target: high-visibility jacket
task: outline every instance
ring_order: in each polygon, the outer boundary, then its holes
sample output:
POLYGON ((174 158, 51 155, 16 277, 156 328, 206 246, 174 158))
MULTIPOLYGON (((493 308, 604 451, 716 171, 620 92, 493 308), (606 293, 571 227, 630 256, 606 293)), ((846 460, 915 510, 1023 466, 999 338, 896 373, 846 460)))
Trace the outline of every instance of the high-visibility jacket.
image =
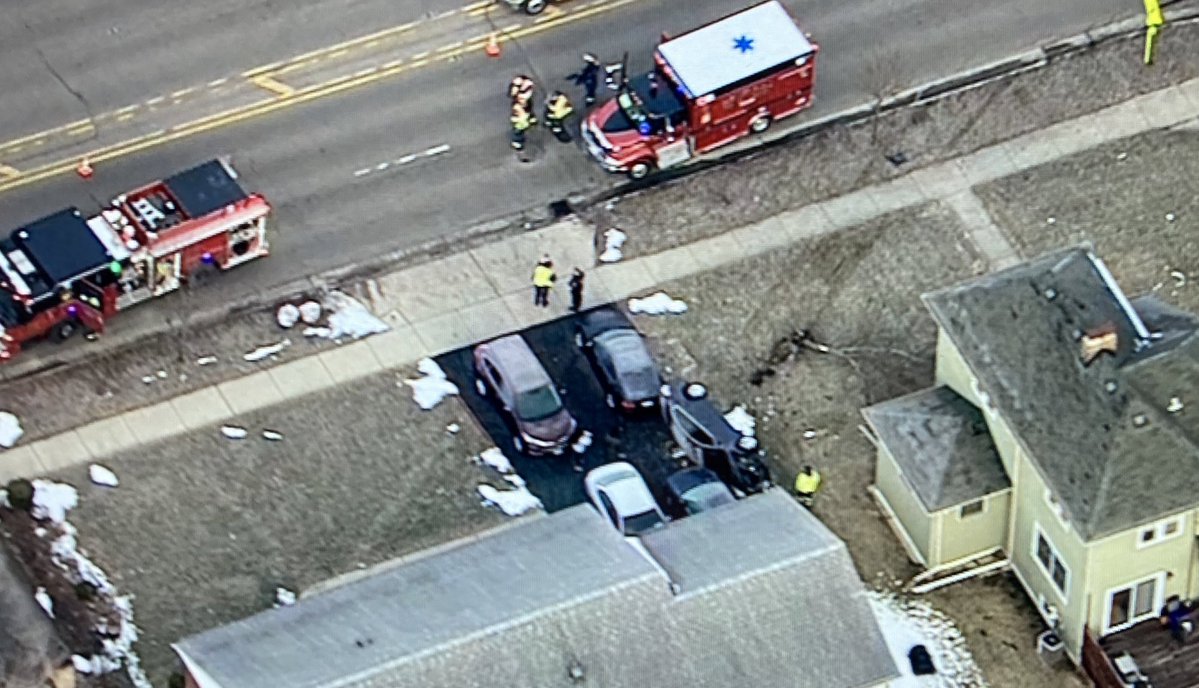
POLYGON ((795 483, 795 492, 801 495, 813 495, 820 489, 822 482, 822 478, 819 472, 815 470, 811 473, 800 472, 797 477, 795 483))
POLYGON ((552 287, 555 281, 556 276, 552 268, 544 265, 537 265, 533 271, 532 282, 535 287, 552 287))
POLYGON ((550 102, 547 107, 547 114, 548 118, 561 121, 565 119, 573 112, 573 108, 568 98, 564 94, 560 94, 550 102))
POLYGON ((511 117, 511 123, 514 130, 520 132, 527 130, 532 125, 532 118, 528 112, 520 108, 514 108, 511 117))

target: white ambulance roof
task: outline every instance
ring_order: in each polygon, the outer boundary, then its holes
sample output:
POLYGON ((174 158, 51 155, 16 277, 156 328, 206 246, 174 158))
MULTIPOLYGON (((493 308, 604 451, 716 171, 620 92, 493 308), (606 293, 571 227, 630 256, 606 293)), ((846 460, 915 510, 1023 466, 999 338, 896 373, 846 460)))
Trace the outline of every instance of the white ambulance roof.
POLYGON ((691 97, 705 95, 789 61, 795 60, 812 52, 814 48, 778 0, 773 0, 750 8, 662 43, 657 49, 691 97))

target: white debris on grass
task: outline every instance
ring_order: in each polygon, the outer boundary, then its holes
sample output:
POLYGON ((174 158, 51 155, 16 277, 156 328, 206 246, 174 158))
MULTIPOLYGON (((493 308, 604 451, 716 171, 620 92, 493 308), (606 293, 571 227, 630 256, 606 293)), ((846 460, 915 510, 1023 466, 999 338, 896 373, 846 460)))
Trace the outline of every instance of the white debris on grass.
POLYGON ((35 599, 49 617, 55 618, 53 607, 53 601, 48 594, 45 588, 41 586, 38 586, 34 594, 35 599))
POLYGON ((141 380, 144 384, 148 385, 152 384, 155 380, 154 376, 146 375, 141 378, 141 380))
POLYGON ((736 430, 743 435, 750 436, 754 436, 756 429, 756 420, 754 416, 750 414, 744 405, 736 405, 734 408, 724 415, 725 420, 736 430))
POLYGON ((100 621, 93 630, 101 637, 101 653, 92 657, 72 656, 73 665, 80 673, 98 675, 109 673, 124 667, 134 688, 153 688, 141 667, 139 658, 132 649, 139 636, 139 631, 134 623, 131 596, 119 594, 103 570, 79 550, 74 526, 66 521, 66 513, 78 504, 76 489, 70 485, 38 479, 33 481, 34 491, 32 516, 40 520, 51 520, 55 525, 59 535, 51 544, 51 556, 56 565, 66 572, 71 584, 86 583, 94 587, 98 597, 109 602, 117 618, 115 627, 100 621))
MULTIPOLYGON (((477 489, 485 504, 493 505, 509 516, 520 516, 530 511, 543 508, 541 501, 529 491, 518 476, 508 476, 515 477, 521 484, 510 490, 500 490, 488 484, 480 484, 477 489)), ((508 481, 514 484, 517 481, 508 481)))
POLYGON ((280 441, 284 438, 283 434, 277 431, 267 429, 262 431, 262 437, 269 441, 280 441))
POLYGON ((475 463, 489 466, 501 474, 514 474, 514 469, 510 461, 498 447, 492 447, 485 450, 472 459, 475 463))
POLYGON ((446 430, 448 434, 455 435, 460 432, 461 426, 457 423, 451 423, 446 426, 446 430))
POLYGON ((891 684, 892 688, 983 688, 987 686, 971 654, 961 633, 947 617, 923 602, 901 599, 892 593, 868 592, 870 602, 891 655, 902 677, 891 684), (907 653, 916 645, 925 645, 937 670, 933 675, 915 676, 907 653))
POLYGON ((346 338, 358 339, 387 331, 391 328, 382 320, 376 316, 363 304, 342 292, 332 291, 326 297, 326 306, 331 312, 327 320, 328 332, 319 335, 334 340, 346 338))
POLYGON ((276 314, 276 320, 279 326, 284 329, 291 329, 300 319, 301 313, 298 307, 292 304, 288 303, 279 307, 276 314))
POLYGON ((274 344, 261 346, 243 356, 243 359, 248 362, 256 362, 276 355, 292 344, 288 338, 274 344))
POLYGON ((296 593, 283 587, 278 587, 276 590, 275 601, 275 608, 290 606, 295 604, 297 597, 296 593))
POLYGON ((119 484, 119 480, 115 473, 110 469, 99 464, 93 464, 89 466, 89 477, 94 484, 107 487, 117 487, 119 484))
POLYGON ((78 503, 78 495, 76 489, 70 485, 36 478, 32 483, 34 490, 30 514, 37 520, 48 520, 58 524, 64 523, 68 511, 76 507, 78 503))
POLYGON ((323 310, 321 304, 315 301, 309 301, 305 302, 298 307, 300 319, 306 324, 311 325, 316 324, 320 320, 323 310))
POLYGON ((196 360, 196 364, 200 366, 205 366, 215 364, 218 360, 216 356, 204 356, 196 360))
POLYGON ((622 260, 623 256, 622 248, 627 239, 627 234, 616 228, 610 228, 604 232, 605 248, 598 258, 600 262, 607 263, 613 263, 622 260))
POLYGON ((689 308, 684 301, 673 298, 661 291, 647 297, 641 298, 630 298, 628 304, 631 312, 637 314, 653 315, 680 314, 685 313, 689 308))
POLYGON ((418 364, 418 371, 424 376, 416 379, 407 379, 402 382, 413 388, 413 398, 422 410, 430 410, 437 406, 446 396, 460 394, 457 386, 448 380, 446 375, 437 363, 430 358, 423 358, 418 364))
POLYGON ((584 453, 591 445, 593 441, 593 436, 590 431, 584 430, 577 440, 571 445, 571 448, 575 453, 580 454, 584 453))
POLYGON ((229 439, 238 440, 246 438, 248 434, 247 429, 237 426, 223 425, 220 430, 223 436, 229 439))
POLYGON ((9 412, 4 411, 0 411, 0 446, 7 448, 13 447, 24 433, 23 429, 17 416, 9 412))

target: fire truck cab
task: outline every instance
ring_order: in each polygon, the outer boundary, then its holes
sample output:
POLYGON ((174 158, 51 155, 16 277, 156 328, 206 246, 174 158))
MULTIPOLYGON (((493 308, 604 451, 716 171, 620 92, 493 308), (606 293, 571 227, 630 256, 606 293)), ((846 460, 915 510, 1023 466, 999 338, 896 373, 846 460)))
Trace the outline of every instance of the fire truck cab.
POLYGON ((0 241, 0 363, 13 358, 25 342, 47 336, 65 340, 80 328, 102 332, 107 317, 141 302, 178 289, 183 284, 200 282, 208 275, 269 254, 265 223, 271 207, 261 195, 246 193, 238 183, 235 171, 223 161, 215 160, 124 194, 95 216, 85 218, 77 208, 63 210, 23 226, 0 241))
POLYGON ((794 114, 812 104, 817 46, 813 44, 777 0, 771 0, 662 42, 654 53, 655 70, 627 80, 619 95, 588 114, 582 125, 583 138, 590 154, 608 171, 625 173, 640 180, 654 170, 670 167, 747 135, 764 132, 773 121, 794 114))

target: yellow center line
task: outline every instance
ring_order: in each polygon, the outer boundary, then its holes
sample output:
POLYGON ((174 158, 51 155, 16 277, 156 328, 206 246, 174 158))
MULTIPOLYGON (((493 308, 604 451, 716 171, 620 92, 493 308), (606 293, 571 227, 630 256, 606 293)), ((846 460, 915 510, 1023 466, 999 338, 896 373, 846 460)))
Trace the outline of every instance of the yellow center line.
POLYGON ((296 89, 290 86, 265 75, 260 75, 251 79, 252 83, 259 87, 272 92, 282 99, 290 96, 295 93, 296 89))
POLYGON ((85 124, 66 131, 67 135, 74 136, 89 134, 95 129, 94 125, 90 121, 85 124))
MULTIPOLYGON (((168 131, 160 131, 88 152, 86 156, 93 164, 115 159, 206 132, 244 122, 287 108, 335 95, 422 67, 434 60, 420 59, 378 70, 362 76, 343 76, 324 83, 299 89, 279 84, 291 90, 290 94, 253 103, 174 127, 168 131)), ((611 0, 584 10, 564 13, 557 21, 523 26, 518 24, 501 30, 505 33, 504 40, 514 40, 539 34, 555 27, 604 13, 641 0, 611 0)), ((70 159, 48 164, 0 181, 0 192, 37 182, 74 170, 79 155, 70 159)), ((446 62, 483 49, 485 43, 475 42, 463 45, 450 52, 438 55, 437 62, 446 62)))

